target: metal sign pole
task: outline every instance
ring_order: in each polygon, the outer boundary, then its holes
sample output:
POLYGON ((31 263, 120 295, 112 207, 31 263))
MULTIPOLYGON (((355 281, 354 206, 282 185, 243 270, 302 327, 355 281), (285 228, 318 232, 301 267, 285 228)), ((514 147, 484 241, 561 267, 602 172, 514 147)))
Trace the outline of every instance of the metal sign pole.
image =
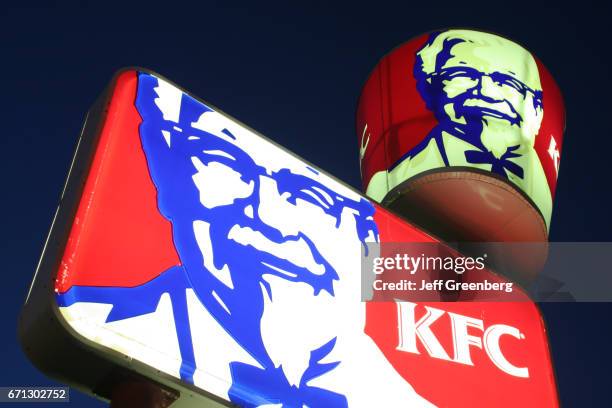
POLYGON ((134 380, 128 380, 118 384, 113 388, 111 398, 110 408, 168 408, 177 398, 155 384, 141 379, 134 380))

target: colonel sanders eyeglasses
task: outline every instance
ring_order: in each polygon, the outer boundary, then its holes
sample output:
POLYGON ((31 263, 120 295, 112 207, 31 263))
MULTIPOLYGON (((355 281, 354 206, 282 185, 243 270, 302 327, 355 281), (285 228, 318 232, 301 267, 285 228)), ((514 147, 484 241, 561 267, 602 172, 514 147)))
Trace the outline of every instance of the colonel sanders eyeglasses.
POLYGON ((518 92, 525 98, 529 92, 534 98, 534 107, 541 107, 542 99, 542 90, 534 90, 513 76, 499 72, 485 73, 473 68, 467 67, 452 67, 446 68, 439 72, 435 72, 427 75, 427 79, 441 83, 447 86, 451 85, 454 87, 468 90, 477 87, 478 85, 482 86, 484 77, 490 78, 491 82, 499 88, 503 92, 518 92))

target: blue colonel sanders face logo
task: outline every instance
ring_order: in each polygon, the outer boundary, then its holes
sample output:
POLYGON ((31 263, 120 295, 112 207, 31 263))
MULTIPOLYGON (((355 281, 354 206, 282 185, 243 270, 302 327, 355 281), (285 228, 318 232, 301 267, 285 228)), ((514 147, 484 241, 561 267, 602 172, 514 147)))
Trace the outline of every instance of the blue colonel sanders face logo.
MULTIPOLYGON (((175 242, 182 261, 198 293, 215 292, 222 310, 233 311, 232 299, 236 293, 253 291, 249 281, 269 293, 269 286, 261 276, 269 275, 311 286, 315 295, 322 291, 334 295, 333 282, 339 279, 338 272, 328 260, 334 253, 321 253, 328 246, 320 245, 321 233, 350 224, 354 237, 363 243, 366 238, 375 239, 376 229, 372 216, 375 209, 366 200, 326 178, 322 184, 318 172, 282 151, 263 144, 252 134, 216 112, 160 81, 158 87, 141 88, 141 93, 154 92, 156 96, 144 100, 139 110, 146 112, 141 130, 144 147, 152 176, 158 191, 158 203, 162 214, 172 222, 175 242), (232 267, 237 270, 248 269, 248 273, 232 271, 232 267)), ((237 299, 237 306, 246 302, 237 299)))
POLYGON ((254 397, 259 405, 281 403, 287 406, 346 406, 351 400, 380 401, 380 395, 366 395, 367 388, 355 386, 354 381, 373 382, 365 372, 377 368, 391 399, 403 394, 406 400, 421 401, 410 385, 397 374, 365 332, 365 306, 359 301, 361 280, 359 274, 361 251, 366 241, 377 241, 377 229, 373 219, 374 208, 367 200, 251 132, 166 83, 148 74, 140 74, 136 105, 143 119, 140 131, 150 173, 157 190, 159 211, 172 223, 173 238, 187 282, 187 310, 202 308, 237 346, 234 350, 208 330, 198 330, 200 322, 190 313, 183 328, 177 327, 183 362, 181 377, 194 383, 205 382, 204 372, 222 372, 217 376, 229 378, 228 388, 219 387, 216 393, 244 406, 252 406, 254 397), (197 306, 189 296, 190 290, 196 295, 197 306))

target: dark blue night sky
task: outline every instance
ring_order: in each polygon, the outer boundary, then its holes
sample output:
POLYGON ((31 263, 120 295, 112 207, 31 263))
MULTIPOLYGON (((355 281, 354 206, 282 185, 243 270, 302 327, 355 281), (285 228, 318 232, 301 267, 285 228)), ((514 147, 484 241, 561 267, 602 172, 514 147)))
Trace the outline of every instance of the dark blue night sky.
MULTIPOLYGON (((16 341, 16 322, 57 204, 84 115, 117 69, 134 64, 157 72, 355 187, 360 187, 354 115, 360 88, 379 59, 393 47, 425 31, 453 26, 478 28, 497 32, 525 45, 547 65, 564 93, 568 118, 551 232, 553 241, 612 241, 610 175, 612 91, 610 51, 611 31, 606 11, 581 6, 548 8, 534 1, 510 11, 492 2, 447 5, 437 2, 401 2, 401 6, 375 0, 369 4, 313 2, 290 7, 285 3, 198 2, 197 7, 171 2, 128 8, 115 5, 94 9, 87 8, 3 9, 0 13, 2 124, 0 172, 3 191, 0 207, 3 215, 1 253, 4 262, 2 312, 5 329, 0 332, 0 386, 54 385, 27 361, 16 341)), ((612 304, 547 304, 541 305, 548 328, 562 405, 569 407, 610 406, 611 358, 610 348, 612 304)), ((98 407, 106 405, 72 390, 72 403, 57 406, 98 407)), ((610 265, 602 267, 602 273, 610 273, 610 265)))

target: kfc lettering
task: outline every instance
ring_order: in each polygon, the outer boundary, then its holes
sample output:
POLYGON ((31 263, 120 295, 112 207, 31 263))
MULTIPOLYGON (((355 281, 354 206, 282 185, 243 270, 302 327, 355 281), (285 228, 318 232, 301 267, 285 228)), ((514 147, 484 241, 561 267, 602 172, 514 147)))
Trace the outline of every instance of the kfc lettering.
POLYGON ((477 347, 484 350, 489 358, 499 369, 508 374, 516 377, 529 378, 529 371, 527 367, 519 367, 511 363, 504 355, 500 347, 501 336, 508 335, 522 341, 526 338, 517 328, 503 324, 495 324, 490 326, 485 330, 483 320, 449 312, 453 342, 454 358, 450 357, 436 336, 431 327, 435 322, 447 312, 430 306, 425 306, 426 313, 416 320, 416 303, 408 302, 397 302, 398 320, 398 340, 397 350, 416 354, 420 354, 417 345, 417 336, 430 357, 467 365, 474 365, 471 358, 470 346, 477 347), (477 330, 484 333, 480 335, 468 334, 471 328, 473 332, 477 330))

